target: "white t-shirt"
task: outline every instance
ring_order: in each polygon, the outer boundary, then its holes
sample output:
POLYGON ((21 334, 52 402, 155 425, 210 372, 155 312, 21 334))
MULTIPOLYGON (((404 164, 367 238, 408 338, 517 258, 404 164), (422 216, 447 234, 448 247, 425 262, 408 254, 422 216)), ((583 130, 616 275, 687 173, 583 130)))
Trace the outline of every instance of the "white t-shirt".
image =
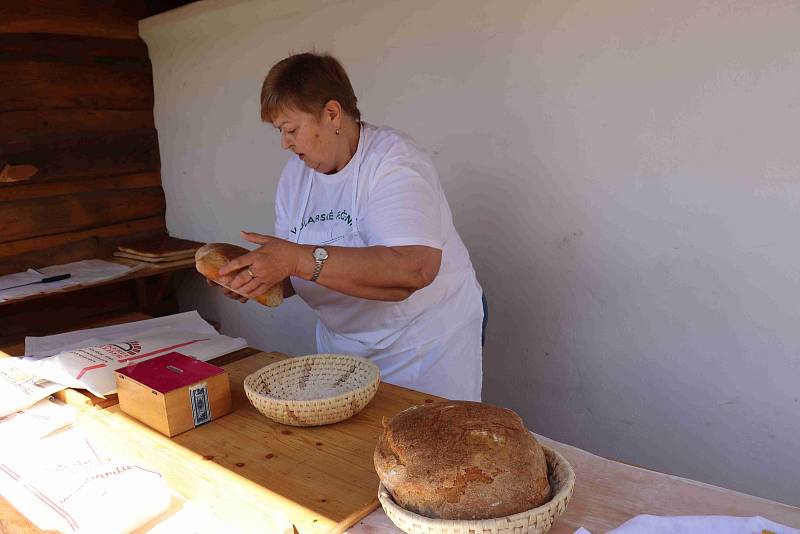
POLYGON ((475 398, 480 396, 481 367, 480 324, 482 319, 481 292, 467 250, 453 225, 451 212, 432 162, 407 136, 395 130, 362 123, 357 150, 350 162, 338 173, 326 175, 309 168, 295 155, 288 161, 281 176, 276 195, 276 236, 304 244, 352 247, 422 245, 442 249, 441 267, 433 283, 400 302, 383 302, 348 296, 299 278, 291 278, 297 294, 318 313, 317 344, 320 352, 343 352, 370 358, 380 366, 383 380, 411 387, 417 385, 424 374, 449 362, 441 372, 455 375, 441 378, 445 383, 464 382, 454 390, 429 392, 453 398, 475 398), (464 340, 464 331, 474 329, 477 338, 464 340))

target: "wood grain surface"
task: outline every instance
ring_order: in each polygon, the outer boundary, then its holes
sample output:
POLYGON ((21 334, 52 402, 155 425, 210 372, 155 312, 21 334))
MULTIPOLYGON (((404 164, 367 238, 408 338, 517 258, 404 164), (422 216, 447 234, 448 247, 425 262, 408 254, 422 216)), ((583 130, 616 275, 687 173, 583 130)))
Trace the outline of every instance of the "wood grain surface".
POLYGON ((23 271, 27 269, 62 264, 89 258, 110 258, 119 243, 161 234, 165 232, 163 215, 150 217, 82 230, 29 238, 0 244, 0 275, 23 271))
MULTIPOLYGON (((119 243, 166 233, 165 201, 160 178, 160 157, 153 115, 152 70, 146 45, 138 36, 138 20, 173 5, 173 0, 1 0, 0 5, 0 275, 91 258, 109 258, 119 243)), ((108 292, 105 300, 92 293, 79 300, 76 292, 49 302, 41 321, 49 321, 59 314, 76 315, 80 319, 125 308, 135 310, 149 289, 141 283, 127 291, 108 292)), ((155 314, 176 309, 170 299, 146 308, 155 314)), ((8 331, 0 331, 0 338, 7 337, 8 331)), ((154 292, 162 295, 162 284, 154 292)), ((4 314, 13 313, 5 305, 4 314)))
POLYGON ((434 397, 388 384, 381 384, 375 397, 364 410, 350 419, 333 425, 303 428, 286 426, 271 421, 255 410, 245 398, 242 383, 246 375, 285 356, 274 353, 259 353, 223 366, 230 372, 234 411, 226 416, 171 439, 165 437, 126 416, 116 406, 105 410, 89 409, 81 419, 81 425, 94 440, 121 453, 134 455, 136 459, 161 472, 174 490, 194 502, 206 506, 217 516, 244 532, 253 531, 254 526, 288 518, 300 534, 341 532, 376 508, 378 479, 371 461, 375 445, 382 430, 382 418, 391 416, 412 405, 434 401, 434 397))
POLYGON ((163 189, 159 186, 150 188, 96 191, 29 200, 14 201, 0 204, 0 224, 9 240, 35 237, 75 231, 139 219, 148 218, 164 214, 166 207, 163 189))
POLYGON ((14 165, 33 165, 39 170, 28 182, 99 176, 107 176, 159 170, 160 162, 156 130, 152 128, 88 133, 75 132, 69 135, 51 135, 6 142, 3 148, 6 163, 14 165))
POLYGON ((140 0, 3 0, 0 9, 0 33, 49 33, 84 36, 94 36, 127 39, 138 38, 138 20, 148 15, 147 3, 140 0))
POLYGON ((49 109, 0 112, 0 145, 8 142, 56 136, 82 135, 89 133, 102 133, 155 128, 152 110, 117 110, 82 108, 71 109, 49 109))
POLYGON ((92 61, 83 62, 9 58, 4 60, 0 56, 0 108, 8 111, 18 110, 73 108, 112 109, 152 109, 153 99, 152 72, 149 65, 135 64, 110 64, 92 61))
POLYGON ((106 63, 138 63, 144 65, 149 64, 148 50, 146 44, 140 38, 124 39, 96 38, 50 33, 0 33, 0 60, 15 59, 70 59, 82 62, 90 61, 100 58, 106 63))

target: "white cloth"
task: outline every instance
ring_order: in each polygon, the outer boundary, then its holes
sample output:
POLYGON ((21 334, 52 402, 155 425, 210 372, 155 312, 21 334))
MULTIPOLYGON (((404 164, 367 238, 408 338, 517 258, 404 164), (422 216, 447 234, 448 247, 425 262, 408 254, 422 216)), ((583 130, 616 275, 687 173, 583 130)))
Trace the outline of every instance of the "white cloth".
POLYGON ((319 352, 341 352, 369 358, 381 367, 382 380, 453 399, 479 400, 482 376, 480 333, 482 319, 481 292, 467 250, 453 225, 451 212, 432 162, 407 136, 393 129, 362 124, 357 151, 344 169, 332 175, 317 173, 294 155, 283 169, 276 196, 276 236, 300 243, 349 247, 423 245, 442 249, 440 272, 430 285, 400 302, 384 302, 351 297, 299 278, 291 278, 297 294, 318 313, 317 342, 319 352))
MULTIPOLYGON (((667 516, 639 515, 627 521, 619 527, 608 532, 608 534, 760 534, 764 531, 780 534, 800 534, 799 530, 779 524, 759 516, 751 517, 717 516, 667 516)), ((574 534, 590 534, 588 530, 580 528, 574 534)))
POLYGON ((158 473, 128 462, 123 458, 110 458, 87 441, 76 427, 70 427, 37 439, 18 436, 0 446, 0 494, 41 530, 87 534, 122 534, 131 532, 168 509, 172 496, 162 476, 158 473))

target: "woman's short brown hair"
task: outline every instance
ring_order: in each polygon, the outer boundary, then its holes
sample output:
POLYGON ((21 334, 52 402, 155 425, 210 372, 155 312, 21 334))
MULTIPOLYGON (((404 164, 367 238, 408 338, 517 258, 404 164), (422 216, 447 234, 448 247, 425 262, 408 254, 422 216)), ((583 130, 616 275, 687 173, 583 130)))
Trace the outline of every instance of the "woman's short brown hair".
POLYGON ((320 55, 312 53, 302 53, 287 57, 274 65, 268 73, 262 85, 261 98, 261 117, 264 122, 271 122, 282 109, 292 108, 316 115, 320 113, 328 101, 335 100, 342 106, 344 112, 351 116, 355 121, 360 121, 360 112, 357 106, 357 100, 349 79, 342 65, 330 55, 320 55))

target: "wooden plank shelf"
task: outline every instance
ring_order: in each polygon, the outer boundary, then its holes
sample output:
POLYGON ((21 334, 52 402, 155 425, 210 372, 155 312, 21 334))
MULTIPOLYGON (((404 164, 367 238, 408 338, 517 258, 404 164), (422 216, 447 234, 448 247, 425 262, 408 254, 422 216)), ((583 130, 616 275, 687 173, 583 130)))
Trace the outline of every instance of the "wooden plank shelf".
MULTIPOLYGON (((88 285, 80 285, 42 294, 33 295, 0 303, 0 312, 3 317, 4 328, 0 335, 0 344, 9 344, 23 340, 26 335, 37 336, 79 328, 86 322, 137 310, 150 315, 163 315, 177 312, 177 303, 171 290, 174 277, 180 271, 195 272, 193 257, 183 260, 161 264, 147 264, 142 268, 131 272, 121 277, 88 285)), ((108 259, 121 264, 134 265, 140 262, 118 258, 108 259)))
POLYGON ((146 266, 120 277, 96 283, 89 286, 81 285, 70 287, 47 293, 28 296, 8 301, 0 302, 0 307, 27 301, 35 300, 86 289, 88 287, 96 287, 108 285, 131 280, 136 280, 148 277, 166 275, 181 270, 190 269, 194 269, 195 263, 194 258, 189 258, 172 262, 167 262, 163 264, 138 262, 121 258, 105 258, 106 261, 133 266, 139 264, 146 266))

